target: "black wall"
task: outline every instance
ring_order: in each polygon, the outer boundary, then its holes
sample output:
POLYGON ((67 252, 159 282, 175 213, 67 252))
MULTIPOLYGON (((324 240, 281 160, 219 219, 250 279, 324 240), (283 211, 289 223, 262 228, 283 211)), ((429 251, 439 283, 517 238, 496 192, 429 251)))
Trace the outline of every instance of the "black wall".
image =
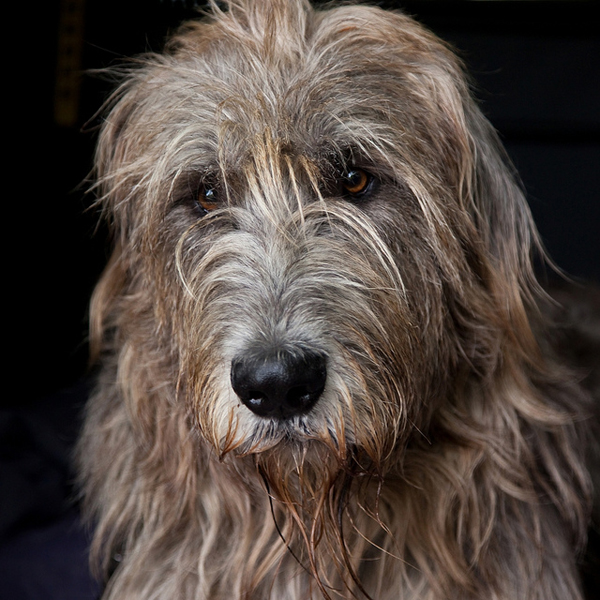
MULTIPOLYGON (((22 4, 9 32, 8 86, 4 93, 15 107, 3 114, 10 141, 6 183, 16 180, 16 191, 5 191, 5 201, 11 208, 4 221, 9 303, 9 379, 15 382, 5 401, 18 405, 68 386, 86 371, 86 315, 88 298, 107 256, 104 229, 95 232, 97 215, 83 189, 77 189, 90 168, 94 142, 94 115, 112 84, 89 74, 82 78, 75 122, 68 126, 58 124, 54 115, 57 55, 67 36, 81 52, 80 68, 84 70, 107 66, 124 56, 161 47, 167 31, 193 12, 181 2, 150 0, 86 0, 80 26, 81 38, 72 30, 59 34, 61 3, 56 0, 22 4), (87 132, 80 131, 88 120, 87 132)), ((593 2, 441 2, 388 2, 383 4, 401 6, 457 47, 474 76, 484 112, 498 128, 523 180, 546 247, 558 264, 573 276, 600 281, 600 40, 593 2)))

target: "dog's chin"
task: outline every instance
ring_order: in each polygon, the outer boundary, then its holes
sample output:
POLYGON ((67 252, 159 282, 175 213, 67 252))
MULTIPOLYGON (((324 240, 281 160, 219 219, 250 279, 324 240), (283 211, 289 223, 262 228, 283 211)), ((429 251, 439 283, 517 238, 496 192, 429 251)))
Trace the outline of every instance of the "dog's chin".
POLYGON ((313 503, 319 504, 327 495, 334 484, 348 472, 348 457, 341 456, 328 445, 318 440, 297 440, 287 438, 270 447, 246 456, 253 460, 258 472, 271 496, 286 503, 292 502, 295 506, 302 506, 310 512, 313 503))
POLYGON ((334 432, 327 430, 318 436, 305 425, 300 418, 289 422, 265 422, 262 428, 257 429, 256 434, 238 445, 224 460, 237 463, 236 468, 248 466, 248 460, 252 463, 271 498, 282 502, 287 506, 301 507, 305 514, 314 514, 329 496, 337 493, 350 479, 357 485, 379 478, 380 472, 376 464, 361 447, 347 440, 338 440, 334 432))

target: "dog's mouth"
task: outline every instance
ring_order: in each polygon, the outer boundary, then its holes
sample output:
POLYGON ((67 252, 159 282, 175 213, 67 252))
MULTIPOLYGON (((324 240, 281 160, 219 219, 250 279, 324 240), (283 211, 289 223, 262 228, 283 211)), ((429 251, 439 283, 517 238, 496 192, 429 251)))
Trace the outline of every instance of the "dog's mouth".
POLYGON ((241 439, 232 445, 231 440, 223 439, 221 447, 222 456, 232 450, 236 456, 241 457, 261 454, 272 451, 276 451, 281 454, 294 455, 309 455, 316 446, 326 447, 335 454, 339 454, 340 444, 334 431, 316 431, 311 418, 307 415, 298 415, 289 419, 271 418, 254 419, 255 423, 251 430, 241 439))

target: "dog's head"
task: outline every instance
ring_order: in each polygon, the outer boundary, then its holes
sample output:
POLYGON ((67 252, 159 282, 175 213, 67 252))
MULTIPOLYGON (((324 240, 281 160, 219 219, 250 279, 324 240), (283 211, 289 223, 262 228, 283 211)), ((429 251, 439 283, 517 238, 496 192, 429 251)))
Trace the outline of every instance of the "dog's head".
MULTIPOLYGON (((318 576, 321 564, 337 560, 346 586, 360 590, 352 564, 372 550, 347 507, 356 486, 369 487, 377 504, 382 488, 418 490, 418 502, 405 493, 406 513, 422 517, 418 531, 405 530, 423 550, 417 563, 427 573, 430 551, 446 573, 470 573, 471 563, 434 541, 442 530, 453 546, 460 519, 478 521, 465 534, 465 547, 476 553, 490 540, 492 513, 471 514, 476 485, 463 489, 481 464, 478 484, 493 509, 498 488, 513 496, 518 516, 522 498, 535 497, 530 469, 537 459, 549 463, 539 471, 577 470, 579 464, 557 428, 564 459, 530 450, 538 436, 527 423, 543 423, 549 430, 566 420, 542 405, 532 383, 546 377, 526 314, 536 292, 529 252, 538 245, 530 215, 492 128, 474 103, 460 63, 449 48, 407 16, 360 5, 317 11, 303 0, 231 1, 225 13, 215 6, 210 17, 183 27, 162 53, 135 60, 110 102, 99 140, 97 163, 99 197, 113 230, 116 250, 92 302, 92 340, 107 362, 102 401, 127 405, 116 419, 98 402, 97 417, 116 453, 124 439, 131 456, 103 467, 113 475, 88 478, 134 481, 146 510, 159 489, 182 491, 177 510, 194 512, 199 494, 213 494, 204 504, 216 527, 229 525, 221 515, 247 514, 250 506, 235 490, 259 494, 263 480, 278 510, 299 526, 310 569, 318 576), (211 468, 235 477, 216 476, 204 487, 198 483, 211 468), (354 555, 344 540, 343 524, 352 531, 354 555), (315 559, 318 543, 327 550, 315 559), (148 489, 138 483, 147 473, 148 489)), ((106 519, 98 539, 148 527, 129 499, 106 519)), ((243 530, 249 555, 237 556, 255 581, 279 564, 275 551, 252 550, 252 529, 243 530)), ((395 520, 400 493, 380 509, 359 501, 369 523, 395 520)), ((543 488, 560 504, 571 488, 543 488)), ((174 507, 161 532, 183 520, 174 507)), ((392 555, 397 541, 384 534, 381 543, 392 555)))
POLYGON ((117 328, 121 336, 169 357, 171 383, 192 406, 203 435, 220 452, 256 453, 284 442, 319 440, 341 456, 358 447, 377 465, 415 428, 426 430, 438 405, 474 374, 483 379, 497 368, 510 329, 519 324, 523 338, 511 341, 515 347, 529 344, 522 302, 530 276, 531 223, 522 195, 505 166, 494 133, 472 101, 461 67, 449 48, 406 16, 357 5, 317 13, 305 1, 232 2, 229 10, 183 28, 162 55, 140 58, 112 100, 100 139, 97 162, 103 203, 114 227, 117 250, 95 302, 97 329, 117 328))

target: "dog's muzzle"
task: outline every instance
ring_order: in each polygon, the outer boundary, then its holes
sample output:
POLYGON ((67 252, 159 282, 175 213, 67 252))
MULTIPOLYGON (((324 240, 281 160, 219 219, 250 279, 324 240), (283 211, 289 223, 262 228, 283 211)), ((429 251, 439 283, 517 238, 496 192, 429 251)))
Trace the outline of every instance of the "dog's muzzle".
POLYGON ((245 406, 258 416, 271 418, 286 419, 308 413, 314 406, 324 390, 327 372, 325 355, 306 350, 299 351, 271 350, 263 353, 250 353, 232 360, 231 377, 232 387, 245 406))

